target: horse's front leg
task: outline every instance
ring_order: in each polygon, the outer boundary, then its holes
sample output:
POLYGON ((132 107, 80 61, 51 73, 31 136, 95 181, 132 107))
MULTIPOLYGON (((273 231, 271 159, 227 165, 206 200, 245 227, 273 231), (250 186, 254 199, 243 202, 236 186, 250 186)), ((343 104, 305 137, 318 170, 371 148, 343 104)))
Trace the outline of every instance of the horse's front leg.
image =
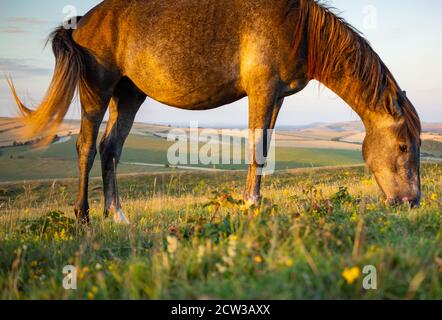
POLYGON ((277 118, 284 99, 277 99, 277 93, 275 89, 268 89, 264 95, 262 90, 259 94, 249 95, 249 159, 250 163, 249 165, 244 196, 245 201, 250 204, 257 204, 261 198, 260 189, 261 191, 262 170, 264 167, 271 141, 272 132, 275 126, 277 118))

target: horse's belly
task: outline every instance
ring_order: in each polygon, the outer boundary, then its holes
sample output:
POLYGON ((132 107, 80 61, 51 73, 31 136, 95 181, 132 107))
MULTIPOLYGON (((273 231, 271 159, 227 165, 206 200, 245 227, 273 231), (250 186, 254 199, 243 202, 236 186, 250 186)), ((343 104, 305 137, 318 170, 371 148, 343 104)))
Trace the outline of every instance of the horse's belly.
POLYGON ((245 95, 240 83, 240 70, 238 58, 223 59, 211 57, 204 58, 190 55, 183 57, 170 51, 161 56, 156 53, 152 54, 139 54, 136 59, 132 60, 126 69, 126 74, 145 94, 153 99, 174 107, 193 110, 201 110, 215 108, 241 98, 245 95))
POLYGON ((151 78, 152 80, 139 82, 135 79, 131 79, 146 95, 155 100, 167 105, 183 109, 194 110, 206 110, 216 108, 243 98, 245 94, 234 81, 225 83, 191 83, 163 83, 151 78))

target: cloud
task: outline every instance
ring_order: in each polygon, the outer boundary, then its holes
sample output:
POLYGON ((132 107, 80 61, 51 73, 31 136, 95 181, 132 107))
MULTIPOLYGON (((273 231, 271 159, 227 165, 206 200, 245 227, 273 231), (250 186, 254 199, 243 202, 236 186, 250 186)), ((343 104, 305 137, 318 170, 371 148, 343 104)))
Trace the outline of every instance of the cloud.
POLYGON ((6 22, 7 22, 8 26, 4 26, 0 27, 0 33, 4 33, 13 34, 23 33, 27 32, 23 27, 27 25, 42 25, 50 23, 49 21, 30 17, 12 17, 10 18, 4 19, 1 21, 6 22))
POLYGON ((0 28, 0 33, 9 33, 11 34, 22 33, 26 32, 24 30, 16 27, 6 27, 4 28, 0 28))
POLYGON ((22 78, 32 76, 46 76, 51 74, 53 70, 46 68, 42 67, 34 66, 28 63, 28 60, 22 59, 14 59, 0 58, 0 73, 4 73, 12 76, 15 78, 22 78))
POLYGON ((4 20, 11 23, 30 24, 46 24, 50 22, 48 21, 30 17, 14 17, 4 20))

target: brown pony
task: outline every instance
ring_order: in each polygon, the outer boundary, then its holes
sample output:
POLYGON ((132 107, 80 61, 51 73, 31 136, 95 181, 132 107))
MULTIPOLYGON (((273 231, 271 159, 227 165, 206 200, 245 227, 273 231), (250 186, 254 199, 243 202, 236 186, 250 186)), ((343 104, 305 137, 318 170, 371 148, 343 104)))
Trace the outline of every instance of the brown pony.
MULTIPOLYGON (((12 84, 10 84, 26 125, 26 136, 44 135, 48 144, 68 109, 77 89, 79 93, 82 107, 81 131, 77 143, 80 173, 79 194, 75 212, 79 221, 89 221, 88 178, 96 153, 97 135, 106 110, 110 108, 110 119, 100 147, 105 199, 105 214, 113 213, 118 221, 125 221, 117 194, 116 166, 137 112, 147 96, 174 107, 191 110, 206 110, 218 107, 245 97, 249 97, 249 129, 273 129, 285 97, 303 90, 311 79, 316 79, 342 97, 362 119, 367 132, 363 147, 364 158, 388 199, 418 205, 420 198, 420 122, 416 111, 387 68, 365 39, 352 27, 325 7, 312 0, 106 0, 82 17, 76 30, 67 30, 61 27, 52 34, 52 43, 56 61, 55 73, 47 94, 40 106, 33 112, 21 103, 12 84)), ((257 202, 260 197, 261 178, 258 173, 260 166, 254 157, 248 171, 245 195, 246 200, 257 202)), ((253 149, 259 141, 265 138, 252 139, 253 149)))

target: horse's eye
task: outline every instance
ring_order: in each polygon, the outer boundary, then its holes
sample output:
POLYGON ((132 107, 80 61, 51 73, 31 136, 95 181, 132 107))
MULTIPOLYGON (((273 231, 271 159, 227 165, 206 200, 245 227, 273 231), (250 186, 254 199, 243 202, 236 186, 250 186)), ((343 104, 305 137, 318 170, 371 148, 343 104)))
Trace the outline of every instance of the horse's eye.
POLYGON ((401 152, 406 153, 408 152, 408 146, 405 144, 400 144, 400 145, 399 147, 401 152))

